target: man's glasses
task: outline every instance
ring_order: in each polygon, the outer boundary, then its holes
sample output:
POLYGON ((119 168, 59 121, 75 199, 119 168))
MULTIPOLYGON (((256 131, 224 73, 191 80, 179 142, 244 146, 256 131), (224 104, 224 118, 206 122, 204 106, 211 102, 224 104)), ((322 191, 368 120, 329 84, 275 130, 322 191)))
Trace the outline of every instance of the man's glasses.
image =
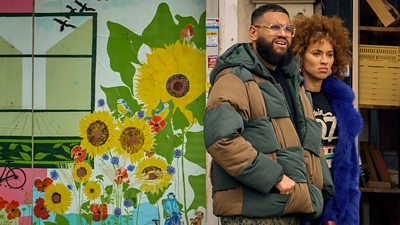
POLYGON ((266 28, 275 33, 279 33, 283 29, 286 35, 291 35, 289 36, 294 37, 295 35, 296 28, 292 25, 275 24, 271 24, 269 25, 253 25, 254 27, 259 28, 266 28))

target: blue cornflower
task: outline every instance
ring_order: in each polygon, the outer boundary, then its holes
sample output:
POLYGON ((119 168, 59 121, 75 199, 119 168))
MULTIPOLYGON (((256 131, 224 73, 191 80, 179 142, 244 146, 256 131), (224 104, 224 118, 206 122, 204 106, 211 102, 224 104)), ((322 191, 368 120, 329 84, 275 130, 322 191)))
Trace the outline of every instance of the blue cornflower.
POLYGON ((68 184, 67 187, 69 190, 72 190, 72 185, 70 184, 68 184))
POLYGON ((114 165, 119 164, 119 157, 115 156, 113 156, 110 161, 112 161, 110 162, 114 165))
POLYGON ((118 217, 120 216, 122 212, 120 208, 115 208, 114 210, 114 214, 117 218, 118 217))
POLYGON ((167 173, 171 175, 174 175, 176 172, 175 167, 171 166, 168 166, 167 169, 167 173))
POLYGON ((175 149, 174 153, 174 157, 176 158, 180 158, 182 155, 182 150, 180 149, 175 149))
POLYGON ((145 112, 141 110, 137 112, 137 115, 139 119, 140 119, 144 118, 145 114, 145 112))
POLYGON ((127 170, 131 172, 135 169, 135 165, 131 164, 129 166, 128 164, 127 170))
POLYGON ((56 170, 52 170, 50 173, 50 175, 51 179, 56 180, 58 179, 59 175, 57 171, 56 170))
POLYGON ((124 200, 123 204, 124 206, 129 208, 130 206, 131 208, 133 204, 131 199, 127 199, 125 200, 124 200))
POLYGON ((105 100, 103 99, 98 99, 97 103, 97 107, 104 107, 105 103, 105 100))
POLYGON ((108 154, 103 154, 102 159, 107 161, 109 158, 108 154))

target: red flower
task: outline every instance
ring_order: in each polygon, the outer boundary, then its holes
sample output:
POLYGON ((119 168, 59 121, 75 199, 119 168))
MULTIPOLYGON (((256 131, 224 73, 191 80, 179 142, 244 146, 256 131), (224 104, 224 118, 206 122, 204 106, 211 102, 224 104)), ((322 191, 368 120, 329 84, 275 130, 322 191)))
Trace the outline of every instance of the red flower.
POLYGON ((128 175, 127 170, 128 169, 122 168, 117 168, 117 178, 115 179, 114 180, 116 184, 120 185, 124 182, 125 183, 129 183, 128 175))
POLYGON ((4 207, 5 209, 5 207, 8 202, 1 197, 0 198, 0 209, 1 211, 4 207))
POLYGON ((84 161, 86 157, 87 153, 85 149, 81 146, 77 145, 72 148, 71 153, 72 158, 74 158, 75 162, 76 163, 80 163, 84 161))
POLYGON ((38 218, 40 218, 44 220, 48 219, 50 215, 49 216, 49 211, 48 211, 46 206, 44 204, 44 200, 43 198, 39 198, 36 200, 36 204, 34 208, 34 215, 38 218))
POLYGON ((107 204, 98 204, 94 203, 90 205, 90 210, 93 214, 93 221, 95 221, 97 222, 101 220, 106 220, 108 216, 107 204))
POLYGON ((158 132, 166 126, 166 122, 162 119, 162 117, 158 115, 154 115, 149 122, 149 125, 153 126, 152 127, 152 131, 154 132, 158 132))
POLYGON ((21 213, 18 207, 19 207, 19 203, 17 201, 13 200, 11 202, 6 205, 5 210, 8 215, 7 216, 8 219, 11 220, 13 219, 21 216, 21 213))
POLYGON ((34 185, 40 193, 41 192, 45 192, 45 189, 53 183, 53 180, 51 178, 47 177, 42 180, 40 178, 36 179, 35 178, 34 185))

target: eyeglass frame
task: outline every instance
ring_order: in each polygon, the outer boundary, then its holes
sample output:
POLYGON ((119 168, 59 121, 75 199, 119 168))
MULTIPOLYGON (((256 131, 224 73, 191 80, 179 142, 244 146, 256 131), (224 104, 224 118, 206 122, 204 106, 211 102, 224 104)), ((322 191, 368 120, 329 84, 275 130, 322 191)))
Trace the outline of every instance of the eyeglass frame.
POLYGON ((281 31, 281 30, 285 30, 284 31, 286 35, 291 34, 291 37, 294 37, 296 32, 296 28, 292 25, 288 24, 282 25, 284 24, 280 24, 272 23, 273 24, 265 25, 253 25, 254 27, 259 28, 267 28, 269 30, 277 33, 281 31), (280 27, 279 31, 275 31, 270 27, 273 26, 276 25, 280 27), (293 31, 287 30, 288 27, 293 29, 293 31))

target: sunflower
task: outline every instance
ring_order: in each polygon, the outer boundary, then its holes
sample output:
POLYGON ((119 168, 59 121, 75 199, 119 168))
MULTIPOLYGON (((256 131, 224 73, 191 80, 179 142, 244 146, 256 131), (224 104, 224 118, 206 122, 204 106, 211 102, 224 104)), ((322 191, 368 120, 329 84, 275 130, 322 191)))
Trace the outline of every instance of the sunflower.
POLYGON ((142 183, 140 189, 145 192, 157 193, 162 190, 166 188, 172 179, 171 175, 167 173, 167 169, 168 165, 166 161, 161 158, 157 157, 149 157, 151 158, 146 158, 140 161, 137 168, 135 176, 138 181, 142 183))
POLYGON ((136 96, 144 103, 148 117, 152 115, 152 110, 158 110, 158 106, 160 102, 166 103, 172 100, 174 106, 182 111, 190 122, 195 122, 191 112, 186 110, 186 106, 200 96, 205 90, 206 73, 205 62, 205 52, 200 50, 189 44, 182 44, 179 40, 174 44, 168 45, 164 48, 154 48, 151 53, 147 55, 147 63, 143 64, 138 70, 139 72, 135 82, 137 89, 136 96))
POLYGON ((132 117, 134 118, 125 117, 123 124, 120 120, 118 123, 119 130, 117 130, 117 144, 115 150, 120 156, 125 156, 130 157, 131 162, 134 163, 144 156, 144 151, 149 151, 152 149, 154 142, 154 136, 152 132, 150 127, 145 120, 142 120, 137 117, 132 117))
POLYGON ((94 200, 96 199, 100 196, 101 192, 101 187, 99 183, 97 182, 92 181, 88 181, 83 189, 83 191, 89 200, 94 200))
POLYGON ((93 157, 96 156, 100 156, 107 152, 107 150, 115 147, 115 131, 116 125, 112 116, 108 111, 96 111, 82 119, 80 123, 80 135, 83 139, 81 143, 82 148, 86 149, 89 154, 93 157))
POLYGON ((88 181, 92 174, 92 168, 88 163, 85 162, 81 163, 76 163, 72 169, 72 175, 75 181, 78 182, 84 182, 88 181))
POLYGON ((54 185, 50 185, 46 190, 44 194, 44 204, 50 212, 57 213, 65 213, 69 208, 72 202, 71 193, 68 189, 66 185, 62 183, 58 183, 54 185))

